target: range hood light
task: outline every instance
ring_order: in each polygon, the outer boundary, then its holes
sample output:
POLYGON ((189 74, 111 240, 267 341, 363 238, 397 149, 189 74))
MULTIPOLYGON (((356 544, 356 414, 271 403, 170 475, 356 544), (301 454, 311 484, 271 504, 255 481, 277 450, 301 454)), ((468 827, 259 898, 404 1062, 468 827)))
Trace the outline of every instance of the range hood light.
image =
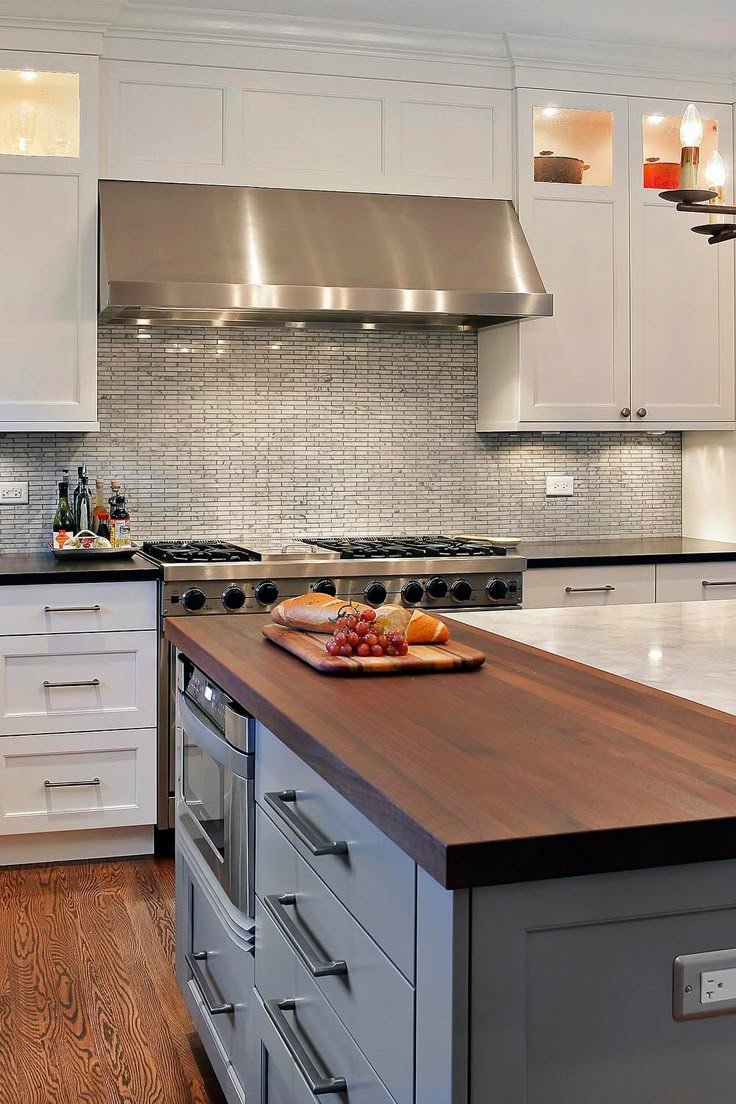
POLYGON ((139 318, 135 320, 137 326, 151 326, 151 320, 146 318, 139 318))
POLYGON ((292 329, 306 329, 307 323, 303 321, 286 321, 284 324, 285 328, 292 329))
POLYGON ((362 330, 376 330, 376 322, 362 322, 362 330))

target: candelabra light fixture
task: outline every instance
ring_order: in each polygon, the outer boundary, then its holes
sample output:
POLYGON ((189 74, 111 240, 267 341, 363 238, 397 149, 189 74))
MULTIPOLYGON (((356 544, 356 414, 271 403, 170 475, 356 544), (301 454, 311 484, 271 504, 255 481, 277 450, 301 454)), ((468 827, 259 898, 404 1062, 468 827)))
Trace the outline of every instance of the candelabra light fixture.
POLYGON ((681 165, 680 188, 659 193, 661 198, 676 204, 676 210, 687 213, 701 213, 708 218, 705 223, 691 227, 693 232, 708 236, 709 244, 718 244, 736 238, 736 206, 724 205, 724 194, 727 172, 725 163, 717 149, 711 156, 705 170, 706 188, 698 188, 700 146, 703 136, 703 126, 700 114, 695 104, 689 104, 683 115, 680 130, 681 148, 681 165))

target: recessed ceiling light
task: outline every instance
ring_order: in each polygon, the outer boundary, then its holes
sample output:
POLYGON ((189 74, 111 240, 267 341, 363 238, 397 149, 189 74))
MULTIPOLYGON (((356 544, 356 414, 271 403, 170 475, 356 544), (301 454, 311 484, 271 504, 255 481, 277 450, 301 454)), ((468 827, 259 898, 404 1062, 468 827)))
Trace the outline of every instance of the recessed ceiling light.
POLYGON ((32 82, 36 80, 39 74, 35 71, 29 70, 23 70, 18 73, 20 79, 26 82, 32 82))

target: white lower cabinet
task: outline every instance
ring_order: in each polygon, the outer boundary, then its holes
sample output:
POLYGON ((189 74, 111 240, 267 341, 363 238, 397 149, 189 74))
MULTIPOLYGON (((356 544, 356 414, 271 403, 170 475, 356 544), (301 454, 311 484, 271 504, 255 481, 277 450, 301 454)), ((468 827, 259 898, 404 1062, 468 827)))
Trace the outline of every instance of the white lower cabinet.
MULTIPOLYGON (((92 732, 52 735, 11 736, 0 740, 0 835, 106 828, 150 824, 155 821, 156 797, 156 733, 154 729, 138 729, 128 731, 92 732)), ((0 842, 0 865, 3 860, 0 842)))
POLYGON ((649 603, 655 601, 655 565, 616 564, 604 566, 534 568, 527 571, 524 577, 523 608, 554 608, 649 603))
POLYGON ((736 562, 722 561, 702 561, 694 563, 678 563, 658 564, 656 570, 656 602, 670 602, 724 600, 736 600, 736 562))

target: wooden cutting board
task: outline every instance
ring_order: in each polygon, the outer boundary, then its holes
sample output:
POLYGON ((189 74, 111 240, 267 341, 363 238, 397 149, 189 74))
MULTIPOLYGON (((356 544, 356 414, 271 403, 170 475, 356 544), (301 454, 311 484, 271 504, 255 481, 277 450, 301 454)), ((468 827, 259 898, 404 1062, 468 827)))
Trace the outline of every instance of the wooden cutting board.
POLYGON ((322 673, 334 675, 364 675, 447 672, 476 669, 485 663, 485 655, 477 650, 451 640, 444 645, 410 645, 409 655, 398 657, 332 657, 324 650, 329 635, 303 632, 267 623, 262 630, 264 636, 322 673))

